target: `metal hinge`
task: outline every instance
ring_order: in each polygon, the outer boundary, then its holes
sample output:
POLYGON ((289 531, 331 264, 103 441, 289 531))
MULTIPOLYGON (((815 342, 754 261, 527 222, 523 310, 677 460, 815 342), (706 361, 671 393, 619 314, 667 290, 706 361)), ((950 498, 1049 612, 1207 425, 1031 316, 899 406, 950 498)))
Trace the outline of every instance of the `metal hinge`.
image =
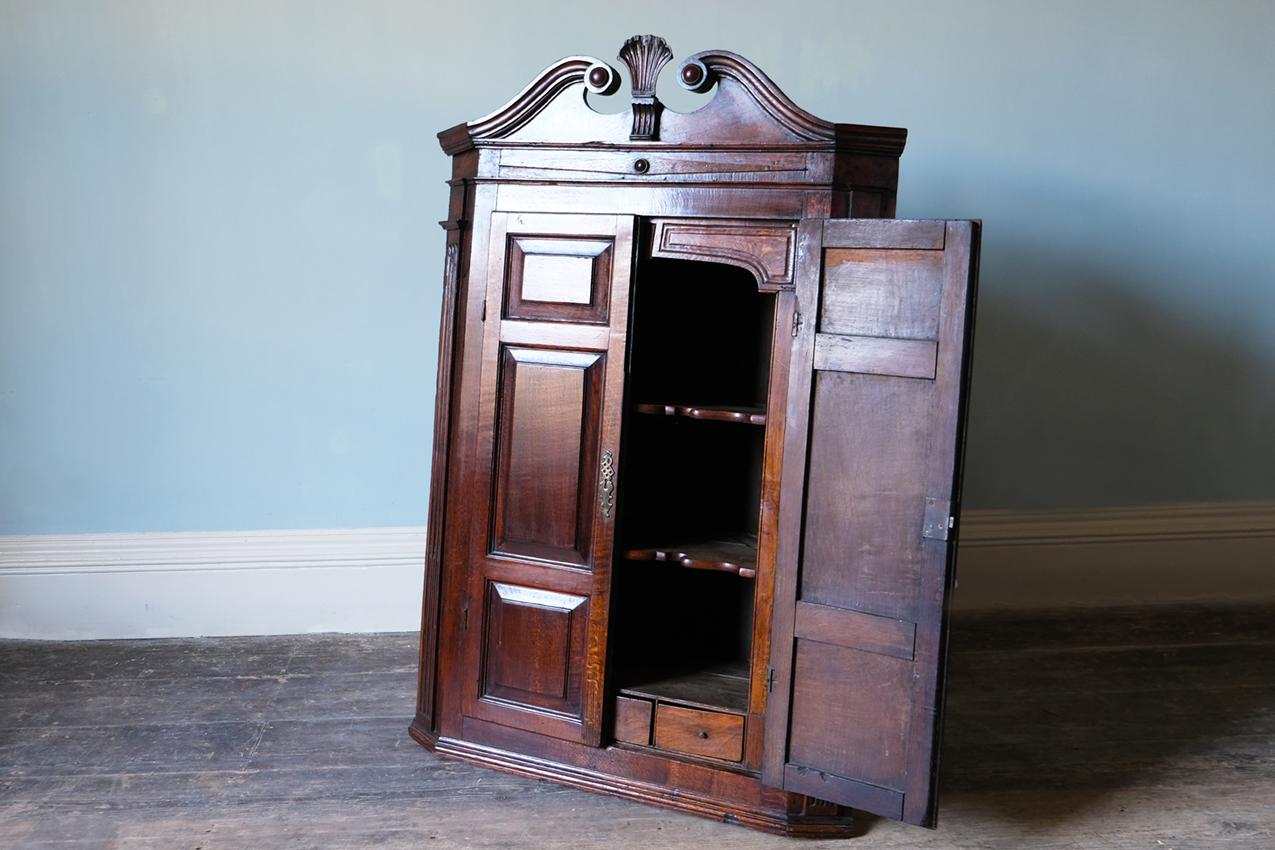
POLYGON ((462 610, 462 628, 463 632, 468 630, 468 618, 469 610, 468 605, 465 605, 462 610))
POLYGON ((795 312, 793 316, 791 332, 791 337, 797 337, 804 322, 804 316, 799 312, 795 312))
POLYGON ((482 304, 481 310, 480 321, 485 322, 487 315, 487 304, 485 299, 482 304))
POLYGON ((768 692, 773 692, 774 685, 775 679, 775 673, 774 668, 770 668, 768 674, 766 683, 768 692))
POLYGON ((926 498, 922 534, 923 538, 945 541, 949 539, 950 533, 955 527, 955 518, 951 513, 951 501, 931 498, 926 498))

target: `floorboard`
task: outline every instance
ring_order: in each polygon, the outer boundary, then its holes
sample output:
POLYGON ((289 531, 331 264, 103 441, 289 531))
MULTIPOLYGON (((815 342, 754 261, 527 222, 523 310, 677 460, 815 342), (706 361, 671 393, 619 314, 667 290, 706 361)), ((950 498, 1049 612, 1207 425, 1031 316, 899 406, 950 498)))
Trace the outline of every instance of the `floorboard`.
POLYGON ((65 643, 0 642, 0 848, 157 848, 521 848, 680 848, 710 844, 716 850, 793 847, 995 850, 1275 848, 1275 609, 1201 607, 960 616, 954 625, 939 830, 929 831, 863 817, 860 837, 843 841, 796 841, 435 758, 408 739, 416 649, 414 635, 309 636, 65 643))

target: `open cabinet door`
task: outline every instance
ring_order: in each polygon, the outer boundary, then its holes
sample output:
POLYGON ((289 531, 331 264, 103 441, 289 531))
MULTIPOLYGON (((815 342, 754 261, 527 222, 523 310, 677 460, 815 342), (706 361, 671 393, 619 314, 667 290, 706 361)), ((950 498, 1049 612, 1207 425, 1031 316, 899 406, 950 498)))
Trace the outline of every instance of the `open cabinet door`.
POLYGON ((946 648, 947 598, 952 585, 979 224, 965 221, 831 220, 803 224, 798 274, 800 325, 792 366, 784 460, 772 642, 773 687, 767 709, 763 779, 767 784, 914 824, 934 826, 946 648))
POLYGON ((619 215, 493 214, 485 308, 474 480, 469 486, 469 587, 461 618, 465 644, 465 716, 590 745, 600 743, 614 527, 614 487, 618 471, 630 271, 633 260, 633 218, 619 215))

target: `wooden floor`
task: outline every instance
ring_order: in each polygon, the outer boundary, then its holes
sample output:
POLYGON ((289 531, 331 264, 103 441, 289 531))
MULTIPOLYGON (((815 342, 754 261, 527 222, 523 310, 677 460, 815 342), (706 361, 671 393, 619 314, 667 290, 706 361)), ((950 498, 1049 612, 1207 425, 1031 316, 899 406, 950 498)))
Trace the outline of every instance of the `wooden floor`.
POLYGON ((408 738, 416 648, 411 635, 328 636, 60 643, 0 642, 0 848, 446 848, 776 848, 780 847, 905 848, 1275 848, 1275 610, 1174 609, 1157 612, 959 618, 955 625, 939 828, 936 832, 865 818, 861 838, 835 842, 796 841, 434 758, 408 738))

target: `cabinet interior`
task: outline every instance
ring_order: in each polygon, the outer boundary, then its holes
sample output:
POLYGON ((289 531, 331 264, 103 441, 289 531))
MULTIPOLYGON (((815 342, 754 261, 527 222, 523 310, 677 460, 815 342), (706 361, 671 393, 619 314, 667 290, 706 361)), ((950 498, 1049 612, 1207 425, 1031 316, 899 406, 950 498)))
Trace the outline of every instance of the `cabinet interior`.
MULTIPOLYGON (((659 727, 659 706, 687 707, 742 716, 748 714, 758 567, 757 555, 775 302, 773 294, 759 292, 756 278, 747 270, 719 263, 643 258, 634 276, 622 458, 630 458, 620 477, 617 544, 612 603, 611 697, 649 703, 659 727)), ((642 732, 635 738, 617 730, 618 739, 642 745, 642 732)), ((650 740, 659 746, 658 729, 650 740)))

